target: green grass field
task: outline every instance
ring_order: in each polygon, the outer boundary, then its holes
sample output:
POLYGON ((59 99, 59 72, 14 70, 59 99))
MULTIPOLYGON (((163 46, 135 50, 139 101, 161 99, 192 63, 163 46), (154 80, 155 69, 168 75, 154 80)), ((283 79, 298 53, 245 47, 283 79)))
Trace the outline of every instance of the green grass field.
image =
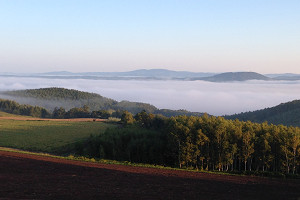
POLYGON ((17 115, 12 114, 1 111, 0 112, 0 117, 18 117, 27 118, 31 118, 31 116, 27 116, 17 115))
POLYGON ((101 122, 84 122, 62 121, 32 121, 22 120, 0 119, 0 146, 4 147, 8 147, 26 150, 53 153, 60 153, 67 152, 69 147, 70 149, 77 141, 83 140, 91 135, 98 135, 104 132, 107 128, 116 126, 113 124, 101 122))

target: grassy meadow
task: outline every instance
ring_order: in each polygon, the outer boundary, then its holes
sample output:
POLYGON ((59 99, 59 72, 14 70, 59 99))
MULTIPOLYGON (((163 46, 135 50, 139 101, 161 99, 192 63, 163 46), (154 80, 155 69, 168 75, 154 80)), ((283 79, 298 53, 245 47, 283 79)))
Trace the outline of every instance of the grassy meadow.
POLYGON ((1 111, 0 112, 0 117, 11 117, 26 118, 31 118, 31 116, 27 116, 17 115, 12 114, 1 111))
POLYGON ((98 122, 87 122, 65 121, 36 121, 22 120, 4 119, 0 119, 0 146, 4 147, 8 147, 26 150, 53 153, 60 153, 67 152, 77 141, 83 140, 87 138, 91 135, 98 135, 104 132, 107 128, 116 126, 110 123, 98 122))

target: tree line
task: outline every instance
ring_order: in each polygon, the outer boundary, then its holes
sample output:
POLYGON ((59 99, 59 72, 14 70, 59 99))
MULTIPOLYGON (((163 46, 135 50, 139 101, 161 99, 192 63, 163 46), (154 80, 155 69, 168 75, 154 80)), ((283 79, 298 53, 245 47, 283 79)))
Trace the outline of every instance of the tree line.
POLYGON ((5 112, 13 114, 30 116, 42 118, 47 118, 51 117, 51 113, 47 110, 44 108, 37 106, 26 105, 22 104, 18 104, 17 102, 9 100, 0 99, 0 110, 5 112))
POLYGON ((189 117, 185 116, 180 116, 168 118, 158 115, 149 114, 145 112, 138 113, 134 116, 130 113, 125 111, 122 116, 123 128, 109 129, 103 134, 97 136, 93 136, 83 143, 77 144, 76 151, 80 155, 109 159, 123 160, 134 162, 157 164, 167 166, 204 170, 208 170, 248 172, 252 171, 261 172, 270 172, 292 174, 299 174, 300 170, 300 129, 297 127, 289 127, 281 125, 274 125, 266 123, 253 123, 249 121, 245 122, 237 120, 227 120, 222 117, 217 117, 205 115, 198 117, 193 116, 189 117))
POLYGON ((20 115, 30 116, 42 118, 68 119, 69 118, 96 118, 107 119, 110 117, 121 118, 123 111, 117 110, 106 110, 90 111, 90 108, 86 105, 82 107, 74 107, 67 111, 62 107, 58 108, 57 107, 51 112, 46 109, 42 107, 37 106, 33 106, 25 104, 20 104, 14 101, 10 100, 0 99, 0 110, 8 113, 20 115))
POLYGON ((90 111, 89 107, 85 105, 86 106, 84 106, 80 108, 74 107, 76 108, 72 108, 68 111, 67 111, 62 107, 58 108, 56 107, 53 112, 52 115, 53 118, 60 119, 79 118, 94 118, 107 119, 111 117, 117 118, 121 118, 123 111, 119 110, 104 110, 90 111))
MULTIPOLYGON (((42 107, 38 106, 34 106, 26 104, 20 104, 15 101, 9 100, 0 99, 0 110, 10 113, 29 116, 45 118, 65 119, 74 118, 96 118, 107 119, 110 117, 117 118, 121 118, 122 115, 125 109, 123 108, 129 108, 135 112, 132 113, 137 113, 144 108, 147 104, 139 103, 128 102, 124 101, 120 102, 121 106, 116 109, 103 109, 95 110, 91 109, 87 104, 81 107, 73 107, 68 110, 63 107, 55 107, 52 112, 42 107)), ((200 113, 194 113, 188 112, 184 110, 173 111, 171 110, 163 109, 158 111, 152 110, 155 113, 163 113, 164 116, 183 115, 190 115, 194 114, 200 117, 200 113)), ((33 94, 37 93, 39 90, 27 90, 33 94)), ((81 95, 85 94, 95 95, 93 94, 80 92, 81 95)), ((41 97, 45 93, 38 93, 41 97)), ((55 89, 49 88, 50 92, 55 89)), ((148 108, 147 112, 152 109, 148 108)), ((13 91, 17 93, 20 91, 13 91)), ((26 90, 23 92, 28 92, 26 90)), ((49 97, 49 95, 44 98, 49 97)))

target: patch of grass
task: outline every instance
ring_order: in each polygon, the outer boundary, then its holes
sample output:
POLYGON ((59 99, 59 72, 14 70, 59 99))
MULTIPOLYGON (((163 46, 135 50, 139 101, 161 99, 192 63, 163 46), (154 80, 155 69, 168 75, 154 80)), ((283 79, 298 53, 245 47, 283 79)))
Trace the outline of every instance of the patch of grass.
POLYGON ((12 114, 1 111, 0 112, 0 117, 16 117, 21 118, 19 117, 24 118, 31 118, 31 116, 27 116, 17 115, 12 114))
POLYGON ((61 121, 34 121, 18 120, 0 119, 0 146, 4 147, 8 147, 32 151, 36 151, 52 153, 56 153, 67 152, 67 148, 79 141, 83 140, 87 138, 91 135, 98 135, 104 132, 107 128, 115 126, 115 125, 109 123, 97 122, 83 122, 61 121))

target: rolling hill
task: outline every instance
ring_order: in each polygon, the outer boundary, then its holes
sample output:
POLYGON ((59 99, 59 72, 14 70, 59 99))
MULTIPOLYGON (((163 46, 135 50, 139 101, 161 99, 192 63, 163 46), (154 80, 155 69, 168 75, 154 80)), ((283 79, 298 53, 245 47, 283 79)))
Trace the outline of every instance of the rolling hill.
POLYGON ((247 112, 228 116, 225 116, 226 119, 238 119, 244 121, 250 120, 250 121, 259 123, 267 121, 268 122, 276 125, 281 124, 289 126, 300 126, 300 100, 296 100, 289 102, 280 104, 280 105, 273 107, 251 112, 247 112))
POLYGON ((12 100, 17 102, 21 104, 26 104, 34 106, 40 106, 52 111, 57 107, 62 107, 68 110, 75 107, 82 107, 87 104, 91 111, 100 110, 126 110, 134 114, 135 114, 144 110, 150 113, 159 114, 166 116, 175 116, 184 114, 189 116, 193 115, 200 116, 204 113, 191 112, 184 110, 179 110, 159 109, 154 106, 150 104, 137 102, 123 101, 118 102, 118 101, 108 98, 102 96, 98 94, 79 91, 78 90, 61 88, 43 88, 39 89, 35 89, 21 90, 0 92, 0 98, 12 100))
POLYGON ((49 110, 54 110, 55 107, 63 107, 68 110, 74 107, 81 107, 84 105, 88 105, 91 110, 108 109, 117 104, 118 102, 114 100, 110 99, 94 93, 83 92, 75 90, 70 89, 58 88, 44 88, 42 89, 37 89, 21 90, 1 92, 0 97, 12 100, 22 104, 26 104, 43 107, 49 110))

